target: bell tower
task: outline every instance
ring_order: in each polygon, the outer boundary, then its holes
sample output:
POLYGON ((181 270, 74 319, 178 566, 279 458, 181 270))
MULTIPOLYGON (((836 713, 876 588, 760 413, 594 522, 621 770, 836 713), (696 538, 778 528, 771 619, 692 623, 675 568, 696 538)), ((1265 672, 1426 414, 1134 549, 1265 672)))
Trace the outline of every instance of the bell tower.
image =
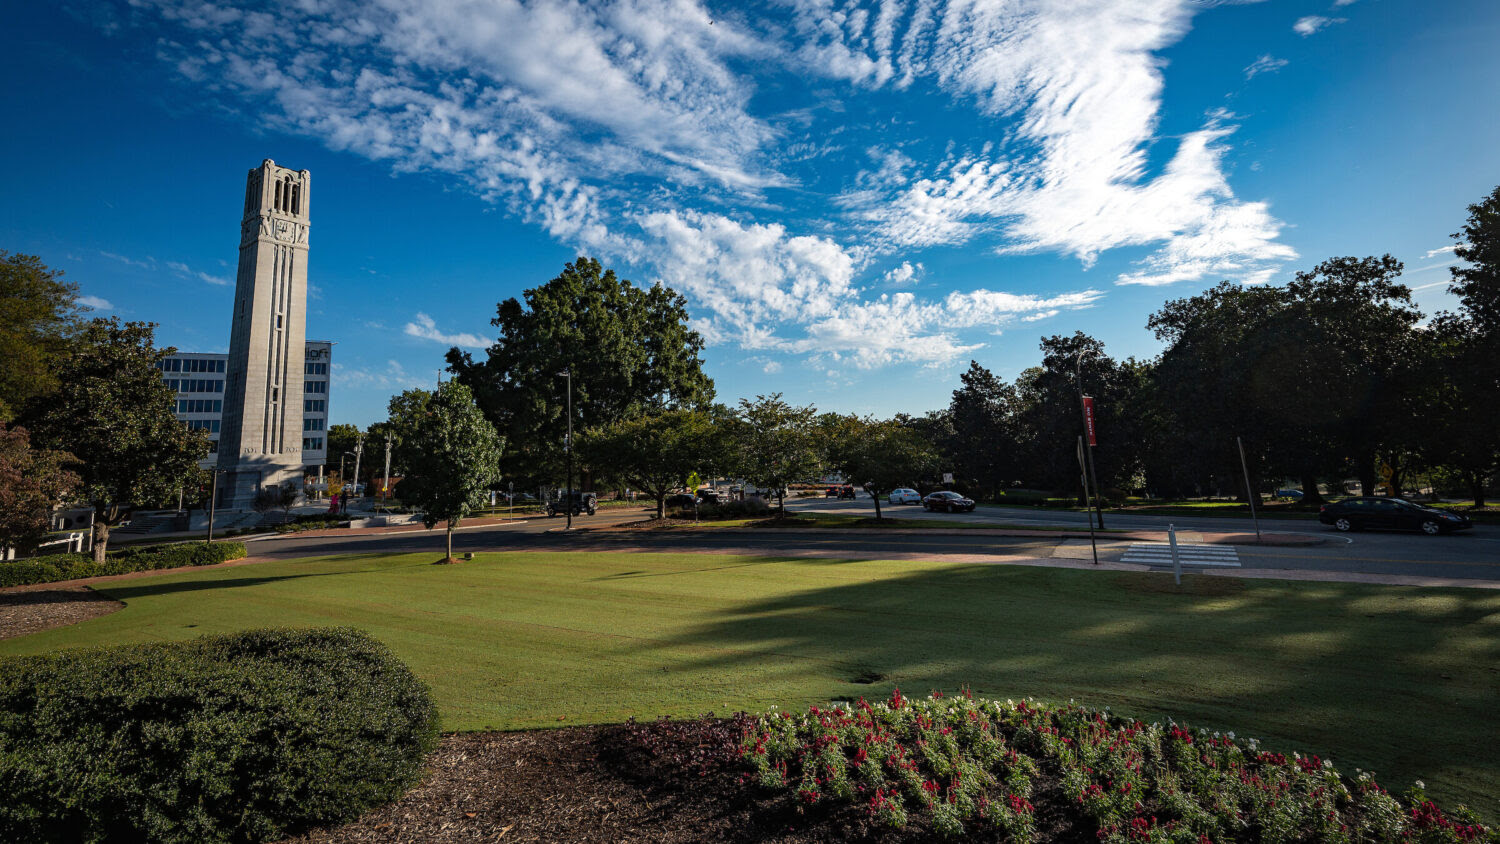
POLYGON ((220 506, 232 509, 250 507, 258 490, 293 480, 300 485, 303 474, 302 443, 310 183, 310 173, 281 167, 268 159, 248 172, 217 466, 224 472, 219 481, 220 506))

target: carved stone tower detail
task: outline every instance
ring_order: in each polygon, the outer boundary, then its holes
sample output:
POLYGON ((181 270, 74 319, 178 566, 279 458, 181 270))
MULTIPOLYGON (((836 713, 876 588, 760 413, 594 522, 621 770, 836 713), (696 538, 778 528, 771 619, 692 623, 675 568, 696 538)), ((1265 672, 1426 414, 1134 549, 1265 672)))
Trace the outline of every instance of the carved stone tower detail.
POLYGON ((302 480, 303 390, 309 226, 310 173, 280 167, 269 159, 248 172, 218 458, 221 507, 242 508, 251 506, 258 489, 302 480))

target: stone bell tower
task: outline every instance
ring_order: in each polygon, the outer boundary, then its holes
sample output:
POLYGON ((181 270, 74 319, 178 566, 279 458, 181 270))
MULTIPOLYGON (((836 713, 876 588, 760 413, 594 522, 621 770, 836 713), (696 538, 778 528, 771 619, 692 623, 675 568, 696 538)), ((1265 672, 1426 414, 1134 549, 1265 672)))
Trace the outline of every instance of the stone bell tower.
POLYGON ((248 173, 218 456, 220 507, 250 508, 259 489, 294 481, 300 486, 303 474, 302 443, 310 182, 310 172, 289 170, 268 159, 248 173))

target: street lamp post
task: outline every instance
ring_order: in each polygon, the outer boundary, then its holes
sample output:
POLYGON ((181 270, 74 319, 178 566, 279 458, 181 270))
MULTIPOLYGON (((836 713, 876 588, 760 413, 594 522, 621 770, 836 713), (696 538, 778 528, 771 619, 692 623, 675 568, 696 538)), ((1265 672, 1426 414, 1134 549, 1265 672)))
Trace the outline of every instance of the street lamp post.
POLYGON ((212 470, 210 505, 210 521, 209 519, 206 541, 206 545, 212 545, 213 532, 216 513, 217 491, 217 478, 220 472, 216 465, 212 470))
MULTIPOLYGON (((359 436, 354 453, 356 457, 355 473, 355 485, 357 489, 359 485, 359 478, 361 461, 363 449, 363 441, 365 436, 362 432, 359 436)), ((362 494, 365 491, 361 490, 362 494)))
POLYGON ((391 453, 392 443, 392 434, 388 431, 385 436, 385 449, 384 480, 382 490, 382 509, 384 510, 388 497, 391 453))
POLYGON ((570 530, 572 525, 573 507, 572 493, 573 461, 573 441, 571 399, 571 369, 557 373, 567 378, 566 396, 567 428, 565 445, 567 470, 566 482, 567 486, 566 493, 568 497, 566 504, 567 523, 566 528, 570 530))
POLYGON ((1081 348, 1075 357, 1075 375, 1079 392, 1080 402, 1080 410, 1084 427, 1087 462, 1089 478, 1092 484, 1094 497, 1094 510, 1097 516, 1098 526, 1101 531, 1104 527, 1102 513, 1102 507, 1093 454, 1094 444, 1088 437, 1089 429, 1089 416, 1083 386, 1081 372, 1081 361, 1085 352, 1094 353, 1086 348, 1081 348))

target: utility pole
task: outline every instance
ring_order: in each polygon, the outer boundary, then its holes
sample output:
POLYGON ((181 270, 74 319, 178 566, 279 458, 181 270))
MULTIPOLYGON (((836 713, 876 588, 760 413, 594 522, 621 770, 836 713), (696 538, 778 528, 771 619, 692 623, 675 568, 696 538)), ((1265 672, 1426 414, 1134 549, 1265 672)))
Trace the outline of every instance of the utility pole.
POLYGON ((1255 500, 1258 496, 1251 483, 1243 445, 1242 438, 1237 436, 1236 440, 1247 490, 1247 501, 1250 507, 1250 511, 1256 534, 1258 545, 1261 541, 1261 532, 1259 526, 1255 500))
MULTIPOLYGON (((1085 435, 1088 439, 1086 450, 1088 475, 1093 488, 1094 500, 1094 510, 1097 516, 1099 530, 1104 528, 1102 513, 1102 506, 1093 457, 1093 444, 1089 426, 1089 414, 1081 376, 1081 360, 1086 349, 1081 348, 1075 358, 1075 373, 1080 399, 1080 408, 1083 420, 1085 435)), ((1093 524, 1092 517, 1089 524, 1093 524)))
POLYGON ((388 430, 385 436, 385 448, 384 481, 382 491, 382 509, 385 510, 385 504, 388 498, 390 474, 390 466, 392 442, 392 435, 388 430))
MULTIPOLYGON (((358 488, 359 481, 360 467, 363 449, 364 433, 360 433, 358 439, 355 450, 356 462, 354 474, 355 474, 355 484, 358 488)), ((361 492, 365 492, 363 489, 361 492)))
POLYGON ((567 381, 567 398, 566 402, 567 414, 567 429, 565 445, 567 466, 566 493, 568 497, 566 503, 567 529, 571 530, 573 511, 573 492, 572 488, 573 466, 573 440, 571 398, 571 369, 557 373, 566 377, 567 381))
POLYGON ((214 523, 216 514, 217 488, 217 479, 219 472, 216 464, 212 471, 211 491, 210 502, 210 516, 205 545, 211 545, 213 536, 214 523))

